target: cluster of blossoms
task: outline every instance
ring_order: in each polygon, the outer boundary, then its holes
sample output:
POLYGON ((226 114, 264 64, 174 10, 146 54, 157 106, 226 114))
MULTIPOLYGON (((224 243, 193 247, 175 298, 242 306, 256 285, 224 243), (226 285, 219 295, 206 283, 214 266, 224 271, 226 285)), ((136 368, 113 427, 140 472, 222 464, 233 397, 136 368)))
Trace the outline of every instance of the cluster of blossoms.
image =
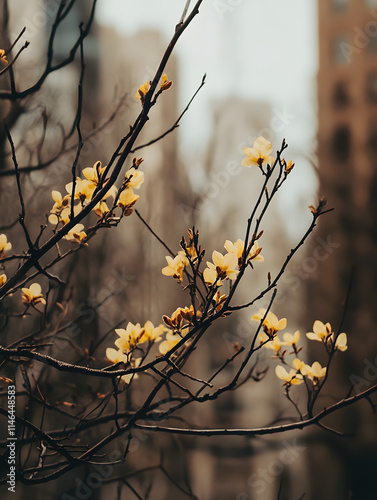
MULTIPOLYGON (((240 238, 234 243, 227 239, 224 246, 228 253, 224 255, 215 250, 212 254, 212 262, 207 262, 207 267, 203 273, 204 281, 211 286, 221 286, 223 280, 235 280, 243 263, 244 253, 244 242, 240 238)), ((182 281, 184 269, 189 265, 189 258, 193 263, 198 256, 194 247, 187 247, 186 252, 182 250, 173 258, 170 255, 165 257, 168 265, 162 269, 162 273, 166 276, 171 276, 179 282, 182 281)), ((258 242, 255 241, 247 257, 246 262, 247 265, 253 261, 258 262, 264 262, 264 257, 260 255, 262 248, 258 246, 258 242)))
MULTIPOLYGON (((22 303, 28 307, 31 306, 35 306, 39 304, 46 304, 45 298, 44 300, 41 287, 38 283, 34 283, 28 288, 21 288, 22 294, 22 303)), ((8 251, 12 250, 12 244, 8 240, 6 234, 0 234, 0 258, 6 257, 8 251)), ((5 273, 0 275, 0 286, 3 286, 7 281, 7 277, 5 273)))
MULTIPOLYGON (((143 105, 144 104, 145 98, 150 88, 150 83, 151 82, 147 81, 144 84, 140 85, 140 86, 137 90, 135 96, 136 99, 141 101, 143 105)), ((171 80, 170 81, 165 73, 162 77, 160 85, 159 93, 161 93, 166 90, 170 89, 173 84, 171 80)))
MULTIPOLYGON (((138 323, 135 325, 129 322, 127 325, 126 329, 114 329, 119 338, 115 342, 115 346, 119 349, 107 348, 106 352, 106 356, 108 360, 115 364, 122 362, 132 368, 138 367, 141 363, 143 352, 139 347, 141 344, 148 343, 149 347, 161 339, 161 337, 165 330, 164 324, 155 327, 151 321, 147 321, 143 327, 138 323), (141 356, 136 356, 138 352, 141 356)), ((129 384, 132 378, 137 378, 137 374, 129 374, 122 376, 121 380, 125 383, 129 384)))
MULTIPOLYGON (((134 368, 139 366, 144 355, 143 344, 147 344, 149 350, 154 343, 160 342, 159 347, 159 352, 163 355, 167 354, 187 333, 187 329, 192 323, 195 313, 193 306, 184 308, 178 307, 169 318, 166 314, 162 318, 165 324, 161 324, 155 327, 151 321, 147 321, 143 327, 138 323, 135 325, 129 322, 126 329, 114 329, 119 338, 114 342, 117 349, 111 348, 106 348, 106 356, 109 361, 115 364, 122 362, 129 367, 134 368), (161 342, 163 335, 165 335, 165 339, 161 342)), ((129 384, 132 378, 137 378, 137 374, 128 374, 121 377, 124 383, 129 384)), ((200 318, 200 312, 196 312, 196 317, 200 318)))
MULTIPOLYGON (((248 147, 243 147, 243 152, 245 156, 241 163, 242 166, 250 167, 255 165, 260 167, 263 171, 263 164, 273 166, 276 160, 271 154, 273 147, 271 142, 264 138, 265 137, 260 136, 255 140, 252 148, 248 147)), ((289 174, 292 170, 294 166, 294 164, 290 159, 287 163, 285 159, 281 159, 282 163, 284 167, 285 174, 289 174)))
MULTIPOLYGON (((284 381, 284 385, 288 388, 292 385, 297 385, 304 382, 304 377, 312 381, 313 385, 317 385, 326 375, 327 368, 322 366, 317 360, 311 365, 306 364, 297 357, 302 348, 297 347, 300 339, 300 331, 298 330, 293 334, 286 332, 279 337, 278 332, 285 329, 288 321, 284 318, 279 320, 270 310, 266 315, 266 309, 260 309, 258 313, 253 315, 251 319, 258 322, 263 320, 262 325, 263 330, 258 337, 259 344, 268 349, 274 351, 274 356, 280 359, 285 365, 289 367, 289 372, 283 365, 278 365, 275 370, 277 377, 284 381), (290 347, 295 358, 289 365, 285 358, 286 350, 283 350, 284 347, 290 347)), ((318 320, 314 322, 313 328, 314 332, 307 332, 306 337, 311 340, 322 341, 329 355, 336 350, 343 352, 347 349, 347 335, 342 333, 335 337, 335 333, 331 329, 330 323, 324 324, 318 320)))
MULTIPOLYGON (((6 257, 6 253, 12 248, 12 244, 8 241, 7 236, 4 234, 0 234, 0 258, 6 257)), ((7 281, 7 277, 5 273, 4 273, 0 275, 0 286, 4 285, 7 281)))
MULTIPOLYGON (((75 217, 91 200, 95 192, 108 181, 103 178, 106 167, 102 167, 101 162, 97 161, 92 167, 84 168, 83 171, 84 179, 77 177, 75 184, 71 182, 64 186, 68 194, 63 196, 59 191, 52 191, 52 198, 55 203, 50 211, 49 222, 56 226, 60 224, 63 226, 70 221, 72 210, 72 193, 74 192, 73 198, 74 202, 73 213, 75 217)), ((104 197, 92 210, 101 218, 111 212, 106 200, 110 197, 117 201, 115 206, 121 207, 124 215, 130 215, 133 206, 140 197, 134 193, 133 189, 139 189, 144 180, 144 173, 138 170, 138 166, 142 163, 143 160, 134 158, 132 167, 127 172, 123 183, 119 191, 113 185, 109 190, 104 197)), ((64 238, 73 242, 82 243, 87 236, 84 230, 84 224, 76 224, 68 233, 64 238)))

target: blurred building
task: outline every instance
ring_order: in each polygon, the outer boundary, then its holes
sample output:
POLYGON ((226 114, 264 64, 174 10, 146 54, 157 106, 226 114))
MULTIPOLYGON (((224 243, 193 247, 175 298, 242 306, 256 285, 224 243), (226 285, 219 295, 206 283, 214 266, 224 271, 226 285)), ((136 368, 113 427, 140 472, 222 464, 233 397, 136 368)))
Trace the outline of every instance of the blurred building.
MULTIPOLYGON (((330 322, 334 329, 338 327, 345 306, 345 317, 342 330, 348 333, 350 349, 342 356, 336 356, 328 389, 340 397, 346 394, 352 384, 358 393, 376 383, 377 339, 375 334, 377 293, 376 283, 377 277, 377 69, 377 0, 318 0, 320 63, 318 77, 318 112, 319 116, 318 145, 320 192, 328 201, 328 205, 336 210, 320 219, 319 233, 323 243, 318 268, 308 288, 308 306, 317 319, 330 322), (344 301, 350 286, 350 297, 346 307, 344 301)), ((311 457, 315 464, 310 498, 343 499, 352 491, 352 499, 375 499, 376 492, 374 474, 377 467, 377 421, 367 403, 356 406, 334 419, 333 425, 347 433, 357 429, 358 435, 352 444, 345 439, 328 438, 311 457), (335 466, 325 468, 326 458, 335 466), (317 481, 320 474, 323 480, 317 481)))

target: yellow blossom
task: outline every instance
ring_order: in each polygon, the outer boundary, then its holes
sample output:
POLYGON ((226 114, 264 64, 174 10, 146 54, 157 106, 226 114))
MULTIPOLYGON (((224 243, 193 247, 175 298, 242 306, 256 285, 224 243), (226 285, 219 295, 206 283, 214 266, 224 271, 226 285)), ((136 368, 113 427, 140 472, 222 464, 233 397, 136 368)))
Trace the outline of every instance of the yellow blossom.
MULTIPOLYGON (((132 374, 127 374, 122 376, 121 379, 123 383, 128 384, 130 383, 132 379, 136 379, 138 378, 138 374, 136 373, 130 373, 132 374)), ((131 358, 131 360, 129 361, 131 369, 139 367, 140 363, 141 365, 142 358, 131 358)))
POLYGON ((262 166, 263 163, 267 163, 271 165, 276 161, 271 155, 272 149, 272 143, 266 140, 264 137, 260 136, 254 141, 253 148, 245 147, 243 148, 243 152, 247 158, 242 159, 241 165, 249 167, 255 165, 262 166))
POLYGON ((238 259, 241 259, 243 255, 244 251, 244 242, 240 239, 239 239, 234 243, 233 244, 230 240, 226 240, 224 246, 228 253, 233 253, 236 255, 238 259))
POLYGON ((83 230, 85 225, 81 224, 77 224, 63 237, 66 239, 72 242, 77 243, 81 243, 87 236, 87 235, 83 230))
POLYGON ((305 364, 304 362, 297 358, 295 358, 292 363, 292 367, 298 372, 302 373, 302 371, 306 365, 305 364))
POLYGON ((164 74, 161 81, 160 88, 163 91, 167 90, 172 87, 173 82, 168 80, 167 74, 164 74))
POLYGON ((287 162, 286 163, 284 159, 283 162, 285 166, 284 170, 286 174, 290 173, 293 168, 296 165, 290 160, 287 162))
POLYGON ((0 49, 0 59, 3 64, 8 64, 8 60, 6 58, 5 51, 2 49, 0 49))
POLYGON ((275 336, 273 339, 269 338, 265 333, 266 336, 270 341, 265 344, 264 347, 267 349, 272 350, 276 353, 278 353, 283 345, 284 345, 278 337, 279 336, 275 336))
POLYGON ((252 260, 258 262, 264 262, 264 257, 261 255, 260 254, 262 250, 262 247, 259 247, 257 241, 255 241, 250 251, 248 258, 248 260, 252 260))
POLYGON ((348 346, 347 345, 347 337, 346 333, 340 333, 336 340, 335 345, 335 349, 336 349, 343 352, 347 350, 348 346))
POLYGON ((0 256, 4 256, 7 251, 11 250, 12 246, 12 245, 9 241, 8 243, 7 237, 5 234, 1 234, 0 237, 0 256))
MULTIPOLYGON (((76 180, 74 198, 79 200, 83 205, 88 199, 88 202, 91 198, 95 188, 94 183, 88 180, 83 180, 78 177, 76 180)), ((71 182, 66 185, 66 190, 70 196, 72 194, 73 186, 73 182, 71 182)))
POLYGON ((159 350, 162 355, 164 355, 174 347, 181 339, 180 335, 171 331, 169 331, 166 335, 166 340, 165 340, 159 344, 159 350))
POLYGON ((126 364, 127 364, 128 360, 128 359, 127 355, 122 352, 121 350, 117 350, 113 348, 107 348, 106 351, 106 356, 108 360, 115 364, 122 362, 126 364))
MULTIPOLYGON (((286 317, 279 320, 275 314, 269 311, 266 316, 263 322, 263 327, 264 331, 268 336, 272 337, 277 332, 286 328, 287 322, 286 317)), ((261 308, 258 313, 253 315, 251 319, 255 321, 260 322, 263 318, 266 313, 266 309, 261 308)))
POLYGON ((83 169, 82 173, 86 178, 89 181, 93 184, 92 188, 94 189, 96 187, 100 180, 101 176, 105 169, 102 165, 100 161, 98 161, 92 166, 94 167, 88 167, 83 169))
MULTIPOLYGON (((130 364, 130 368, 136 368, 140 365, 142 358, 138 358, 136 359, 132 358, 129 360, 127 355, 123 354, 122 351, 111 348, 106 348, 106 356, 108 360, 115 364, 122 362, 126 364, 130 364)), ((129 384, 132 378, 137 379, 139 374, 135 373, 133 374, 128 374, 121 377, 122 382, 129 384)))
MULTIPOLYGON (((230 240, 226 240, 224 246, 229 253, 233 253, 237 256, 238 260, 238 264, 241 265, 242 260, 244 252, 244 244, 243 240, 239 239, 233 244, 230 240)), ((263 256, 259 255, 263 249, 258 247, 258 243, 259 242, 255 241, 249 253, 247 261, 253 260, 256 261, 263 262, 264 260, 263 256)))
POLYGON ((137 91, 135 95, 135 98, 138 100, 144 100, 145 96, 148 92, 150 87, 150 85, 149 81, 146 81, 145 84, 141 85, 137 91))
POLYGON ((161 337, 165 330, 165 326, 161 324, 155 328, 154 325, 151 321, 147 321, 144 326, 144 330, 143 341, 148 341, 152 343, 154 342, 158 342, 161 338, 161 337))
POLYGON ((313 366, 307 365, 303 365, 305 366, 301 369, 301 373, 306 376, 314 382, 316 383, 317 382, 321 379, 325 377, 326 375, 327 368, 326 367, 322 367, 319 362, 315 361, 312 365, 313 366))
POLYGON ((119 198, 117 204, 119 206, 124 210, 131 208, 136 202, 139 198, 139 195, 135 195, 131 187, 128 187, 122 191, 119 196, 119 198))
POLYGON ((126 186, 135 189, 139 189, 141 185, 144 181, 144 172, 137 170, 133 167, 127 171, 125 177, 128 181, 126 186))
POLYGON ((331 324, 329 323, 324 324, 324 323, 318 320, 316 320, 313 325, 313 332, 310 332, 306 333, 307 338, 317 341, 324 342, 326 343, 328 339, 332 335, 331 324))
POLYGON ((94 212, 100 217, 102 217, 109 212, 109 208, 106 203, 105 201, 100 201, 93 209, 94 212))
POLYGON ((141 327, 139 323, 135 325, 130 322, 127 325, 126 329, 115 329, 115 331, 119 337, 115 342, 115 344, 123 353, 127 354, 135 347, 139 344, 144 342, 148 339, 144 337, 145 329, 141 327))
POLYGON ((65 207, 69 204, 69 199, 70 199, 69 195, 67 195, 63 198, 61 193, 59 191, 53 190, 51 193, 52 198, 55 203, 51 211, 51 213, 56 213, 60 210, 65 207))
MULTIPOLYGON (((71 211, 71 207, 70 206, 66 206, 66 207, 56 213, 51 213, 51 214, 48 219, 51 224, 55 225, 59 223, 59 222, 63 224, 61 225, 66 225, 70 220, 71 211)), ((81 211, 81 207, 80 205, 76 205, 75 207, 74 205, 74 216, 75 216, 81 211)))
POLYGON ((45 305, 46 303, 45 298, 44 300, 41 288, 41 287, 38 283, 34 283, 28 288, 22 288, 22 300, 23 304, 28 305, 36 305, 40 303, 45 305))
POLYGON ((292 334, 287 332, 283 334, 283 340, 284 340, 283 344, 286 346, 297 346, 298 342, 300 338, 300 332, 298 329, 292 336, 292 334))
MULTIPOLYGON (((84 168, 82 173, 86 178, 89 183, 88 186, 88 190, 91 191, 91 196, 96 188, 106 167, 102 167, 101 161, 98 161, 91 167, 84 168)), ((117 191, 116 187, 112 186, 106 194, 105 193, 103 200, 111 196, 115 198, 117 191)), ((86 182, 85 180, 82 182, 86 182)))
MULTIPOLYGON (((195 315, 195 311, 192 305, 189 307, 184 307, 186 308, 179 307, 172 313, 171 317, 164 315, 162 318, 165 324, 170 328, 177 330, 181 330, 184 319, 190 323, 191 323, 192 319, 195 315)), ((197 317, 201 317, 201 312, 197 310, 197 317)))
POLYGON ((166 276, 171 276, 179 281, 182 281, 183 271, 185 267, 189 265, 189 262, 184 252, 180 250, 177 255, 174 259, 170 256, 166 256, 165 258, 168 264, 167 266, 162 269, 162 274, 166 276))
POLYGON ((6 283, 7 279, 7 276, 5 274, 1 274, 0 277, 0 286, 2 286, 6 283))
POLYGON ((236 268, 238 267, 238 259, 236 253, 228 253, 224 255, 217 251, 213 251, 212 257, 213 263, 207 262, 208 268, 205 270, 203 275, 206 282, 212 285, 219 279, 218 284, 221 284, 221 280, 227 278, 231 280, 235 280, 239 272, 236 268))
POLYGON ((285 382, 285 385, 298 385, 302 383, 303 381, 302 375, 298 374, 297 373, 294 369, 291 369, 288 373, 287 371, 283 366, 279 365, 275 367, 275 370, 276 376, 285 382))

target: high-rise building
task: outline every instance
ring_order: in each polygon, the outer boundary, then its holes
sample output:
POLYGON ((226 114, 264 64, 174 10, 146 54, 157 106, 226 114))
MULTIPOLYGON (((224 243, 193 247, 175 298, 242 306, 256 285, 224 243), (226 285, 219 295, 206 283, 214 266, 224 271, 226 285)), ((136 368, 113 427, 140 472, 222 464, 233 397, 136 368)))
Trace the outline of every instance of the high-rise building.
MULTIPOLYGON (((308 308, 319 319, 330 322, 336 330, 344 313, 341 329, 348 333, 349 349, 342 357, 338 356, 333 364, 328 392, 342 396, 353 386, 354 393, 370 388, 377 375, 377 338, 375 334, 377 291, 375 284, 377 276, 377 157, 377 0, 318 0, 319 24, 318 122, 318 149, 320 192, 335 210, 320 219, 319 231, 324 250, 321 255, 318 270, 308 286, 308 308), (350 299, 345 302, 348 289, 350 299)), ((328 439, 318 446, 318 454, 310 454, 316 466, 312 469, 315 477, 309 498, 347 498, 352 490, 352 498, 375 498, 372 483, 377 464, 377 444, 376 418, 367 404, 361 404, 338 416, 332 423, 343 432, 358 431, 352 446, 346 439, 328 439), (331 470, 323 466, 330 459, 334 465, 331 470), (318 481, 319 470, 325 481, 318 481)))

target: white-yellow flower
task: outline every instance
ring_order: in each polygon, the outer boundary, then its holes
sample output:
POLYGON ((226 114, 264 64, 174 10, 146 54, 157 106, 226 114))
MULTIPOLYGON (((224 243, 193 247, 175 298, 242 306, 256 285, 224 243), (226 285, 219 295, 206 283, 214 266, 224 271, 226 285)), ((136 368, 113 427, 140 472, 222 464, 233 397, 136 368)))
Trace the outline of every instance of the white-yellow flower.
POLYGON ((130 322, 127 325, 126 329, 115 329, 115 331, 119 337, 115 342, 115 344, 122 352, 126 354, 128 353, 139 344, 140 344, 148 340, 144 335, 145 333, 145 329, 141 327, 139 323, 135 325, 130 322))
MULTIPOLYGON (((83 204, 91 199, 94 191, 95 187, 94 183, 86 179, 83 180, 79 178, 76 179, 75 187, 74 198, 79 200, 83 204)), ((73 182, 71 182, 66 185, 66 190, 71 197, 73 188, 73 182)))
POLYGON ((243 240, 239 239, 234 243, 233 244, 230 240, 226 240, 224 246, 228 253, 233 253, 236 255, 238 259, 241 259, 243 255, 244 249, 244 244, 243 240))
POLYGON ((321 378, 322 380, 326 375, 327 368, 326 367, 322 367, 319 362, 315 361, 312 365, 313 366, 307 365, 305 364, 303 368, 301 369, 301 373, 306 376, 314 382, 318 382, 321 378))
POLYGON ((221 279, 226 279, 235 280, 239 272, 237 268, 238 268, 238 259, 236 253, 228 253, 224 255, 217 251, 213 251, 212 257, 213 263, 207 262, 208 268, 204 270, 203 276, 206 283, 213 285, 217 281, 218 284, 221 284, 221 279))
POLYGON ((182 281, 183 272, 185 267, 189 266, 189 262, 184 252, 180 250, 177 255, 174 259, 170 256, 165 257, 168 265, 162 269, 162 274, 166 276, 171 276, 179 281, 182 281))
POLYGON ((152 343, 157 342, 160 340, 162 335, 166 330, 165 326, 161 324, 156 327, 154 325, 151 321, 148 320, 145 324, 144 326, 144 330, 143 341, 148 341, 152 343))
POLYGON ((98 203, 97 204, 93 209, 98 216, 101 217, 102 217, 109 212, 109 208, 105 201, 102 201, 98 203))
POLYGON ((272 350, 276 353, 278 353, 283 345, 284 345, 278 337, 277 335, 272 339, 265 334, 267 338, 263 342, 268 339, 269 341, 263 346, 267 349, 272 350))
POLYGON ((134 193, 131 187, 128 187, 122 191, 119 196, 117 204, 118 206, 122 207, 123 210, 130 208, 134 205, 139 198, 141 196, 134 194, 134 193))
POLYGON ((63 237, 66 239, 72 242, 77 243, 81 243, 87 236, 87 235, 84 230, 83 232, 84 226, 83 224, 77 224, 63 237))
POLYGON ((254 165, 262 166, 263 163, 267 163, 271 165, 276 161, 271 155, 272 149, 273 147, 271 142, 267 141, 264 137, 260 136, 254 141, 253 148, 245 147, 243 148, 243 152, 247 158, 242 159, 241 165, 245 166, 250 167, 254 165))
MULTIPOLYGON (((88 186, 89 190, 92 190, 92 195, 101 179, 103 183, 103 179, 101 177, 107 167, 102 167, 101 161, 98 161, 91 167, 84 168, 82 173, 86 178, 89 183, 88 186)), ((112 186, 109 191, 105 194, 103 200, 111 196, 115 198, 117 191, 116 187, 112 186)), ((86 182, 85 180, 82 182, 86 182)))
POLYGON ((128 181, 127 186, 134 189, 139 189, 144 181, 144 172, 137 170, 133 167, 127 171, 125 177, 128 181))
POLYGON ((106 351, 106 356, 108 360, 115 364, 122 362, 126 364, 128 362, 128 358, 126 354, 123 353, 123 351, 114 349, 115 348, 107 348, 106 351))
POLYGON ((336 340, 335 345, 335 349, 336 349, 342 352, 346 351, 348 347, 347 344, 347 337, 346 333, 340 333, 336 340))
MULTIPOLYGON (((136 368, 140 365, 142 358, 134 358, 128 359, 128 356, 122 353, 122 351, 111 348, 106 348, 106 356, 108 360, 115 364, 122 362, 130 365, 130 368, 136 368)), ((137 379, 139 374, 135 373, 134 374, 130 374, 124 375, 121 378, 122 382, 129 384, 132 378, 137 379)))
POLYGON ((262 247, 259 247, 257 241, 255 241, 254 244, 253 244, 248 257, 248 260, 252 260, 256 262, 264 262, 264 257, 261 255, 260 254, 262 250, 262 247))
POLYGON ((0 277, 0 286, 2 286, 6 283, 7 279, 7 276, 5 274, 1 274, 0 277))
POLYGON ((296 370, 292 369, 288 372, 287 371, 283 366, 279 365, 275 367, 275 372, 277 377, 285 382, 285 385, 298 385, 302 383, 303 379, 302 375, 297 373, 296 370))
POLYGON ((5 234, 1 234, 0 237, 0 255, 2 255, 4 254, 12 248, 12 245, 9 241, 8 243, 7 237, 5 234))
POLYGON ((23 288, 21 289, 22 293, 22 300, 23 304, 28 305, 36 305, 40 303, 45 305, 46 303, 45 298, 44 300, 41 287, 38 283, 34 283, 28 288, 23 288))
MULTIPOLYGON (((263 322, 263 328, 265 333, 271 337, 277 332, 286 328, 287 322, 286 317, 279 320, 275 314, 269 311, 266 316, 263 322)), ((266 309, 262 308, 258 312, 251 317, 252 320, 259 322, 262 320, 266 313, 266 309)))
POLYGON ((159 345, 159 350, 162 355, 164 355, 174 347, 181 339, 180 335, 177 334, 171 331, 168 331, 166 335, 166 339, 162 342, 159 345))
POLYGON ((322 321, 316 320, 313 325, 313 332, 310 332, 306 333, 307 338, 317 341, 324 342, 326 343, 327 341, 333 334, 331 327, 331 324, 329 323, 324 324, 322 321))
POLYGON ((298 329, 292 336, 292 334, 287 332, 283 334, 283 344, 286 346, 297 346, 298 343, 300 338, 300 332, 298 329))

